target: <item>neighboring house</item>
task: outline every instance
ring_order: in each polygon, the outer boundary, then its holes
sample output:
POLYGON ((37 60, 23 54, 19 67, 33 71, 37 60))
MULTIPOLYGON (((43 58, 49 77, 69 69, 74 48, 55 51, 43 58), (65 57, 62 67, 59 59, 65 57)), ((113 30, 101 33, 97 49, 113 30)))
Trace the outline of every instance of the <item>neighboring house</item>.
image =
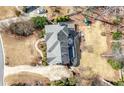
POLYGON ((45 8, 42 6, 26 6, 28 7, 25 6, 26 13, 33 13, 42 14, 47 12, 45 8))
POLYGON ((68 65, 75 66, 79 65, 80 61, 80 34, 76 31, 75 26, 76 25, 72 24, 60 23, 62 24, 52 25, 46 25, 45 28, 46 34, 45 38, 47 46, 47 60, 48 64, 57 64, 68 65))
POLYGON ((40 6, 24 6, 24 11, 27 13, 33 12, 35 10, 40 6))
POLYGON ((41 6, 24 6, 22 7, 18 6, 17 9, 23 14, 21 15, 34 17, 37 16, 46 16, 47 10, 46 11, 45 7, 41 6))

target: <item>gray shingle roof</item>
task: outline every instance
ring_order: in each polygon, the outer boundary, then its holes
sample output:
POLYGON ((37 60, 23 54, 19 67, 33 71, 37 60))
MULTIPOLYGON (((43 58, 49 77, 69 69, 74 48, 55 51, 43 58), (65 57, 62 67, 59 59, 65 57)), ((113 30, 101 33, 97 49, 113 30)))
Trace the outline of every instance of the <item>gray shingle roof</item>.
MULTIPOLYGON (((77 53, 76 50, 73 50, 73 52, 68 52, 70 51, 69 48, 70 47, 68 42, 70 37, 71 38, 73 39, 71 40, 75 41, 77 40, 73 40, 76 36, 77 34, 74 27, 76 26, 72 25, 68 25, 68 26, 64 24, 65 25, 56 24, 58 25, 46 25, 45 28, 46 34, 45 38, 47 46, 47 58, 48 64, 70 64, 70 60, 73 60, 71 59, 70 58, 70 54, 68 53, 77 53)), ((75 47, 74 44, 71 46, 75 47)), ((77 37, 76 39, 78 39, 77 37)), ((74 48, 76 49, 78 48, 74 48)))
MULTIPOLYGON (((53 64, 54 64, 58 63, 63 64, 63 62, 68 61, 69 63, 68 59, 69 61, 69 57, 68 56, 63 59, 62 54, 63 51, 61 51, 61 47, 65 44, 67 46, 68 43, 66 42, 67 43, 61 43, 61 39, 62 40, 67 36, 65 35, 69 35, 68 34, 66 30, 65 26, 55 25, 47 25, 45 26, 46 36, 47 50, 47 57, 48 59, 52 57, 54 57, 54 59, 50 62, 48 63, 53 64), (63 36, 63 39, 62 38, 63 36)), ((68 53, 65 54, 67 54, 69 53, 66 51, 64 51, 68 53)))

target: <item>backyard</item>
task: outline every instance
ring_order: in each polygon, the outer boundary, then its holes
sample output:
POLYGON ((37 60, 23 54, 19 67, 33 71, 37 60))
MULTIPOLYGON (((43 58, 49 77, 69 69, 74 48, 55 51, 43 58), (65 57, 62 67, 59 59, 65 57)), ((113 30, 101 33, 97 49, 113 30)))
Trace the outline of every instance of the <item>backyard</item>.
POLYGON ((85 37, 85 41, 84 43, 85 49, 82 53, 81 64, 80 66, 86 68, 86 67, 90 67, 94 73, 99 75, 105 79, 107 80, 114 81, 118 80, 119 78, 119 72, 115 70, 107 63, 107 59, 106 59, 102 57, 101 58, 101 54, 107 51, 108 51, 108 47, 106 42, 107 40, 106 41, 106 36, 102 36, 101 34, 102 32, 106 32, 106 30, 103 24, 97 21, 98 22, 96 22, 89 27, 85 26, 82 28, 84 29, 80 28, 84 31, 85 37))

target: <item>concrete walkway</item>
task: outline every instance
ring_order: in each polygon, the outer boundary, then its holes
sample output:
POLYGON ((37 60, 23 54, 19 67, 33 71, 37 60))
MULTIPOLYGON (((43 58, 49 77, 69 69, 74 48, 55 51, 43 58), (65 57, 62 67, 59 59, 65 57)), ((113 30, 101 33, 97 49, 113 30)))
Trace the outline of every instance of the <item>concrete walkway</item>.
POLYGON ((38 53, 39 53, 42 58, 43 58, 43 54, 41 50, 41 49, 38 48, 39 41, 40 42, 44 42, 46 40, 42 39, 38 39, 35 44, 35 48, 38 53))

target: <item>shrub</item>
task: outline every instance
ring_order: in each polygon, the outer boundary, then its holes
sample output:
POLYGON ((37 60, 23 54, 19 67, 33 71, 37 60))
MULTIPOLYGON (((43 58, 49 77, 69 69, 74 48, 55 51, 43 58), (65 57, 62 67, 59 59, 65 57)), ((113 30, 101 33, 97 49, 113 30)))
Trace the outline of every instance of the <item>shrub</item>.
POLYGON ((44 30, 43 30, 39 32, 39 38, 44 38, 45 32, 44 30))
POLYGON ((24 21, 26 22, 21 22, 13 23, 10 25, 10 29, 12 33, 20 36, 28 36, 34 33, 32 32, 35 30, 33 26, 33 25, 34 24, 29 21, 24 21))
POLYGON ((112 50, 113 52, 120 51, 121 51, 121 46, 120 42, 116 42, 112 43, 112 50))
POLYGON ((48 65, 47 61, 47 57, 46 48, 47 50, 46 44, 41 44, 41 50, 43 54, 42 63, 42 65, 47 66, 48 65))
POLYGON ((116 82, 111 82, 114 84, 112 85, 120 86, 124 86, 124 81, 120 80, 116 82))
POLYGON ((77 80, 76 78, 72 77, 70 78, 64 78, 64 79, 51 82, 49 85, 54 86, 76 86, 77 80))
POLYGON ((11 84, 11 86, 29 86, 29 84, 18 82, 20 83, 11 84))
POLYGON ((16 9, 15 13, 18 18, 21 14, 21 12, 17 10, 16 9))
POLYGON ((71 86, 75 86, 77 82, 76 78, 72 77, 73 78, 68 78, 69 84, 71 86))
POLYGON ((61 16, 59 17, 58 17, 53 21, 58 22, 66 22, 70 20, 69 16, 61 16))
POLYGON ((118 25, 122 22, 122 18, 118 16, 116 16, 113 20, 113 24, 118 25))
POLYGON ((38 16, 36 17, 32 17, 32 20, 35 26, 35 28, 42 29, 43 29, 46 24, 48 24, 48 22, 47 18, 43 16, 43 17, 38 16))
POLYGON ((7 65, 8 67, 9 63, 8 60, 7 62, 6 60, 5 65, 7 65))
POLYGON ((115 84, 118 86, 124 86, 124 82, 123 81, 119 81, 115 84))
POLYGON ((118 39, 122 38, 122 32, 116 31, 118 32, 114 32, 113 31, 112 36, 114 40, 120 40, 118 39))
POLYGON ((48 59, 44 58, 42 60, 42 65, 44 66, 48 66, 47 60, 48 59))
POLYGON ((108 59, 108 61, 107 62, 111 65, 113 69, 118 70, 123 68, 123 66, 122 62, 121 62, 117 60, 112 59, 108 59))

